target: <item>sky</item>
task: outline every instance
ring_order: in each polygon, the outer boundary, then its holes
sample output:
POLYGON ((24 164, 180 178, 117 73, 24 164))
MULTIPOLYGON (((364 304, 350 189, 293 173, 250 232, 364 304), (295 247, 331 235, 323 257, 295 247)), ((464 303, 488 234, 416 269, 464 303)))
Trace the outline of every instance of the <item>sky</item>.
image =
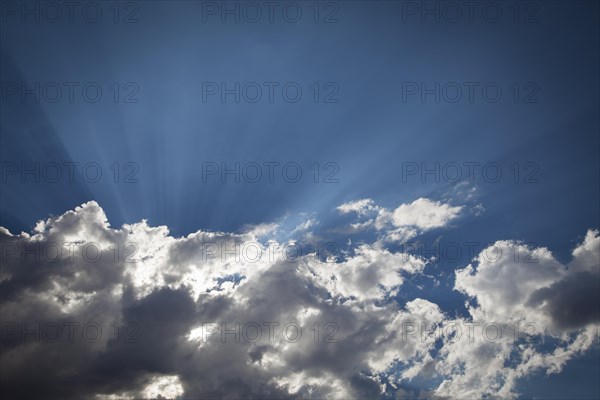
POLYGON ((8 398, 434 398, 599 398, 600 261, 599 6, 595 1, 494 2, 332 1, 217 2, 208 1, 24 2, 0 1, 0 241, 1 393, 8 398), (284 330, 270 335, 272 324, 303 328, 296 342, 284 330), (92 322, 104 332, 91 340, 81 328, 92 322), (47 331, 58 325, 61 329, 57 341, 47 331), (73 322, 74 339, 66 330, 73 322))

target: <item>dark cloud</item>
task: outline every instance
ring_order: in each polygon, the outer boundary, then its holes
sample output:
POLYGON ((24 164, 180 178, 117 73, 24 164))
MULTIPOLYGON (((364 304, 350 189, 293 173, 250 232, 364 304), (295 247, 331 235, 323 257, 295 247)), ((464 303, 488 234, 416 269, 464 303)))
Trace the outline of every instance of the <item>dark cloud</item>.
POLYGON ((565 329, 576 329, 584 327, 589 324, 600 322, 600 274, 586 271, 569 273, 565 278, 548 287, 540 289, 531 294, 528 304, 532 306, 537 306, 543 304, 543 310, 550 315, 554 323, 558 328, 565 329))

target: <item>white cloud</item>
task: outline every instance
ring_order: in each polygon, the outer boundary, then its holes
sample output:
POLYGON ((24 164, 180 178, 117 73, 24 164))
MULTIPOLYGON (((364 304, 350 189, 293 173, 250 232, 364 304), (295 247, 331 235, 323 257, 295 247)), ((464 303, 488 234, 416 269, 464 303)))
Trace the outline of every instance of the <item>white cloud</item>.
POLYGON ((377 206, 372 199, 365 199, 344 203, 336 208, 341 214, 356 213, 359 218, 364 218, 374 213, 374 218, 372 218, 351 224, 345 231, 349 233, 358 232, 368 229, 373 229, 384 232, 384 240, 392 242, 406 242, 421 233, 433 229, 446 227, 450 222, 458 217, 463 207, 459 206, 453 206, 423 198, 419 198, 411 203, 403 204, 393 210, 377 206))
POLYGON ((362 199, 345 203, 337 207, 338 211, 343 214, 346 214, 354 212, 360 216, 364 216, 371 212, 379 210, 379 207, 375 205, 374 201, 371 199, 362 199))
MULTIPOLYGON (((584 243, 573 250, 573 261, 564 266, 546 249, 536 249, 534 255, 540 262, 527 265, 507 250, 517 248, 522 254, 534 251, 519 243, 501 240, 494 245, 506 251, 492 263, 493 252, 481 252, 475 263, 456 273, 456 290, 477 303, 469 307, 469 319, 445 315, 439 305, 416 296, 402 306, 391 298, 403 290, 406 277, 422 273, 427 263, 421 258, 393 252, 381 242, 356 244, 342 260, 327 262, 309 253, 290 261, 284 255, 285 243, 265 240, 272 231, 267 223, 240 234, 200 231, 174 239, 166 227, 151 227, 144 221, 115 229, 110 226, 103 210, 94 201, 38 224, 33 234, 12 235, 0 227, 3 261, 0 271, 0 301, 3 323, 26 322, 29 329, 36 323, 96 322, 105 333, 96 341, 30 341, 4 334, 0 366, 3 391, 33 397, 40 393, 56 397, 138 398, 148 394, 167 397, 334 398, 375 397, 388 390, 411 397, 420 395, 404 383, 419 376, 440 378, 442 383, 426 396, 479 397, 490 395, 513 396, 516 381, 536 370, 559 371, 567 361, 592 346, 598 321, 597 308, 581 306, 594 289, 592 276, 598 278, 598 232, 588 232, 584 243), (528 342, 486 341, 481 327, 475 327, 475 341, 452 341, 451 335, 442 335, 438 342, 406 335, 406 325, 424 323, 428 330, 449 323, 498 323, 505 332, 511 323, 533 322, 551 328, 557 344, 543 350, 528 342), (283 328, 289 322, 299 322, 303 333, 297 341, 288 340, 283 328), (103 250, 97 261, 86 260, 82 251, 93 243, 103 250), (245 341, 246 329, 255 329, 257 324, 263 327, 261 338, 245 341), (225 323, 226 330, 203 332, 205 323, 225 323), (261 252, 259 259, 251 260, 244 250, 261 252), (61 249, 61 257, 53 258, 44 250, 61 249), (559 303, 579 313, 563 315, 559 303), (136 342, 124 342, 134 327, 136 342), (114 339, 114 323, 121 327, 119 340, 114 339), (508 358, 518 354, 513 367, 506 367, 508 358), (272 334, 264 323, 279 323, 272 334)), ((421 199, 390 212, 367 201, 345 208, 364 214, 376 210, 379 219, 388 218, 380 229, 384 235, 409 235, 446 225, 459 214, 460 208, 421 199)), ((309 226, 318 226, 316 218, 309 226)))
POLYGON ((152 379, 150 383, 143 389, 142 393, 144 398, 151 399, 159 398, 160 396, 166 399, 175 399, 183 395, 183 390, 178 376, 159 376, 152 379))
POLYGON ((544 370, 548 373, 560 372, 566 362, 590 348, 598 339, 600 291, 599 274, 600 238, 597 231, 588 231, 584 242, 573 251, 573 260, 567 266, 558 262, 547 248, 531 248, 515 241, 498 241, 480 254, 472 265, 456 272, 456 289, 474 299, 477 305, 467 307, 472 319, 461 323, 473 323, 473 341, 445 342, 436 368, 446 378, 436 390, 437 395, 465 398, 479 398, 489 396, 514 397, 517 380, 535 371, 544 370), (535 341, 550 334, 559 344, 536 345, 535 341), (514 365, 507 367, 510 359, 514 365), (501 338, 495 340, 500 331, 501 338))
POLYGON ((404 204, 395 209, 391 215, 392 223, 397 227, 413 226, 423 230, 438 228, 446 226, 449 222, 457 217, 463 207, 454 207, 439 202, 435 202, 421 197, 410 204, 404 204))
POLYGON ((392 291, 403 283, 402 272, 414 274, 422 271, 425 265, 423 260, 410 255, 398 253, 393 253, 378 247, 362 245, 355 250, 356 254, 345 261, 335 264, 312 260, 308 262, 307 266, 314 275, 315 279, 333 295, 345 298, 353 296, 360 301, 382 299, 392 291))
MULTIPOLYGON (((569 308, 568 298, 560 298, 565 293, 573 300, 580 296, 589 296, 594 294, 594 287, 588 288, 586 281, 598 288, 597 279, 600 275, 600 267, 598 261, 600 257, 600 239, 597 231, 589 230, 583 243, 573 250, 573 259, 569 264, 565 265, 556 260, 547 248, 532 248, 521 243, 512 241, 499 241, 483 250, 472 265, 456 272, 456 289, 477 300, 478 305, 471 310, 481 319, 513 323, 519 321, 533 322, 554 331, 570 327, 580 328, 587 321, 597 319, 598 307, 589 307, 569 308), (572 290, 576 292, 566 293, 572 290)), ((584 305, 586 299, 582 297, 580 306, 584 305)))

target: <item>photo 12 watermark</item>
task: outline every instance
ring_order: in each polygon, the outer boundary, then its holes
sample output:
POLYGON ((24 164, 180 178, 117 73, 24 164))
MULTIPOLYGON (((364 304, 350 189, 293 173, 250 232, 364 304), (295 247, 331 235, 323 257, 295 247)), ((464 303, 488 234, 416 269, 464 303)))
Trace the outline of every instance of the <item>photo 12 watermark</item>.
POLYGON ((541 20, 541 7, 539 2, 525 1, 426 1, 400 1, 402 23, 439 24, 496 24, 504 22, 515 24, 538 24, 541 20))
POLYGON ((139 250, 139 245, 131 240, 123 243, 115 242, 107 242, 101 243, 90 241, 57 242, 53 241, 31 241, 27 242, 4 240, 0 242, 0 260, 2 264, 13 265, 44 262, 52 264, 62 262, 67 264, 80 263, 92 264, 97 263, 132 263, 140 261, 136 256, 139 250))
POLYGON ((303 336, 308 334, 314 343, 336 343, 340 340, 337 336, 339 331, 339 327, 336 323, 330 322, 321 323, 315 322, 309 326, 304 326, 304 329, 298 321, 268 321, 260 323, 254 321, 250 322, 203 322, 201 326, 192 330, 188 336, 188 340, 194 340, 204 343, 210 342, 231 343, 251 343, 264 342, 272 344, 277 343, 281 341, 289 343, 297 343, 301 341, 303 336))
POLYGON ((314 162, 308 165, 303 165, 294 161, 260 161, 240 162, 236 161, 224 162, 209 161, 201 163, 201 179, 202 183, 253 183, 297 183, 303 181, 309 181, 316 184, 318 183, 331 184, 340 182, 338 175, 340 168, 338 164, 332 161, 320 162, 314 162))
POLYGON ((425 259, 431 264, 447 263, 448 264, 462 264, 471 262, 478 256, 480 262, 484 262, 490 264, 498 263, 504 260, 511 260, 515 263, 532 264, 537 264, 540 260, 535 256, 540 250, 535 242, 519 242, 505 246, 495 243, 483 243, 479 241, 437 241, 430 243, 423 241, 408 241, 401 244, 399 248, 400 253, 407 262, 414 256, 425 259))
POLYGON ((3 103, 20 104, 38 104, 42 103, 57 104, 72 104, 79 103, 92 104, 104 102, 110 102, 120 104, 134 104, 140 102, 139 92, 140 88, 136 82, 132 81, 121 82, 115 81, 106 83, 94 81, 56 81, 46 82, 2 81, 0 85, 0 98, 3 103))
POLYGON ((202 103, 265 103, 269 104, 278 103, 313 103, 334 104, 340 102, 340 86, 334 81, 303 83, 292 81, 252 81, 248 82, 232 81, 204 81, 201 85, 201 95, 202 103))
POLYGON ((126 184, 139 183, 139 166, 136 162, 130 161, 121 162, 117 161, 107 165, 103 165, 97 162, 92 161, 84 162, 66 161, 34 162, 19 162, 3 161, 0 165, 0 177, 2 184, 10 183, 31 184, 48 183, 52 184, 63 183, 73 184, 76 183, 97 183, 104 180, 115 183, 121 183, 126 184))
POLYGON ((3 344, 12 343, 20 344, 35 343, 97 343, 106 340, 110 340, 116 343, 135 343, 139 342, 138 334, 139 330, 139 326, 135 323, 123 323, 113 322, 107 325, 94 321, 79 322, 75 321, 3 321, 0 325, 1 330, 0 335, 3 344))
POLYGON ((131 1, 45 1, 22 0, 18 1, 4 0, 0 4, 0 21, 4 24, 97 24, 103 22, 108 22, 114 24, 136 24, 140 22, 140 8, 141 2, 131 1))
POLYGON ((413 182, 426 183, 456 183, 465 181, 470 182, 498 183, 502 181, 524 184, 536 184, 540 182, 539 174, 540 170, 540 166, 537 162, 531 161, 516 161, 509 164, 502 164, 493 161, 489 162, 477 161, 470 160, 468 161, 451 161, 447 162, 427 161, 412 161, 402 162, 401 167, 401 183, 413 182))
POLYGON ((481 103, 493 104, 500 103, 531 104, 540 103, 540 85, 533 81, 518 82, 476 81, 447 81, 443 82, 439 81, 404 81, 401 85, 401 103, 425 103, 429 104, 452 103, 468 104, 481 103))
POLYGON ((445 321, 442 323, 432 326, 424 321, 415 321, 402 322, 401 333, 402 343, 406 343, 419 341, 423 343, 432 343, 445 338, 447 343, 453 343, 465 341, 469 343, 479 342, 482 340, 488 343, 496 343, 517 342, 525 340, 531 343, 537 340, 540 340, 539 335, 544 334, 544 330, 535 322, 520 321, 513 323, 485 322, 480 322, 457 320, 445 321))
POLYGON ((218 22, 222 24, 257 24, 261 23, 272 24, 280 23, 285 24, 295 24, 305 21, 316 24, 337 24, 340 20, 340 3, 329 1, 201 1, 201 23, 218 22))

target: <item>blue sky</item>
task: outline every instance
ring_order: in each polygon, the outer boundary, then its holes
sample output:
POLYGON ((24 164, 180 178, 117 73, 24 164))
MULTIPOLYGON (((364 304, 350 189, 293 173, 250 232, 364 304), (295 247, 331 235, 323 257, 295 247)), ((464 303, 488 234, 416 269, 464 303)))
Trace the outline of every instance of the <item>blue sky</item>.
MULTIPOLYGON (((509 2, 497 2, 503 14, 496 23, 489 22, 477 7, 472 24, 464 19, 454 23, 406 12, 420 2, 376 1, 320 2, 317 24, 311 1, 298 2, 303 17, 292 24, 277 9, 270 23, 263 5, 261 21, 253 23, 206 12, 224 6, 222 2, 152 1, 119 4, 119 23, 108 3, 101 3, 102 18, 92 24, 76 12, 74 22, 23 21, 6 8, 2 8, 0 73, 2 82, 1 136, 2 186, 0 197, 1 225, 14 234, 32 231, 38 220, 58 216, 91 200, 98 203, 114 229, 146 219, 149 226, 166 226, 176 239, 200 230, 241 233, 258 224, 279 223, 278 240, 311 241, 293 230, 302 222, 313 218, 312 236, 334 241, 352 254, 358 243, 375 243, 388 233, 372 227, 351 233, 343 228, 356 221, 356 214, 339 214, 338 205, 369 198, 381 209, 392 210, 421 198, 463 208, 458 216, 434 229, 423 228, 416 240, 425 244, 479 242, 478 251, 497 240, 512 240, 550 249, 557 261, 567 265, 588 231, 599 229, 599 44, 598 2, 550 2, 519 3, 518 23, 509 2), (420 168, 477 162, 473 179, 455 180, 402 174, 410 163, 420 168), (76 162, 74 183, 66 180, 67 168, 57 183, 20 178, 21 168, 76 162), (253 91, 221 97, 221 83, 233 89, 237 81, 243 87, 275 81, 274 100, 269 102, 266 90, 258 102, 246 101, 253 91), (233 176, 205 175, 208 165, 223 168, 262 166, 259 182, 235 182, 233 176), (99 165, 103 176, 95 183, 80 176, 83 164, 99 165), (297 183, 280 173, 283 165, 296 162, 303 174, 297 183), (91 83, 103 90, 98 102, 87 101, 80 89, 91 83), (492 183, 480 166, 492 164, 502 170, 502 177, 492 183), (497 102, 490 101, 482 88, 489 86, 503 90, 497 102), (421 96, 422 87, 435 88, 436 83, 449 91, 421 96), (69 101, 64 82, 77 82, 73 100, 69 101), (60 99, 51 103, 53 81, 63 89, 60 99), (20 86, 35 87, 40 82, 39 101, 20 86), (298 102, 285 98, 298 86, 303 92, 298 102), (273 183, 267 177, 269 162, 277 162, 273 183), (473 101, 468 100, 466 83, 474 84, 473 101), (462 89, 462 98, 452 102, 455 87, 462 89), (138 22, 122 20, 129 12, 138 22), (205 93, 208 88, 219 88, 215 95, 205 93), (320 98, 315 102, 315 81, 320 98), (315 183, 315 162, 320 175, 315 183), (291 92, 281 90, 292 82, 291 92)), ((535 373, 518 383, 521 397, 598 397, 598 347, 570 362, 561 374, 535 373)), ((454 272, 472 261, 466 257, 458 261, 428 265, 422 274, 439 277, 440 285, 425 276, 413 279, 425 286, 405 285, 396 301, 401 307, 416 297, 435 302, 445 313, 466 315, 463 293, 454 290, 454 272)), ((401 243, 387 243, 389 251, 399 251, 401 243)), ((441 7, 441 2, 426 2, 431 7, 441 7)), ((242 3, 230 2, 231 7, 244 7, 242 3)))

